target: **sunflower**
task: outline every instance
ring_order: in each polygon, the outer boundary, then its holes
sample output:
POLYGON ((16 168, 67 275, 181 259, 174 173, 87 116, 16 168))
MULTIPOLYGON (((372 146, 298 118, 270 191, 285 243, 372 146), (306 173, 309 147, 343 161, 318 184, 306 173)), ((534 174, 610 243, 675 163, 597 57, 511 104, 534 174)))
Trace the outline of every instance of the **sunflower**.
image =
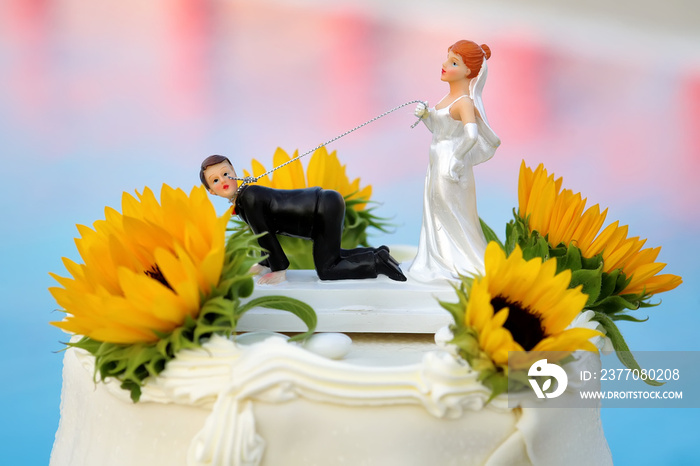
POLYGON ((257 306, 286 310, 300 317, 310 330, 294 338, 302 339, 313 333, 317 317, 311 307, 293 298, 277 296, 263 296, 241 304, 240 299, 251 295, 254 285, 249 269, 256 260, 253 253, 259 249, 250 235, 235 234, 226 239, 226 229, 230 214, 217 215, 204 187, 193 188, 189 195, 182 190, 163 185, 159 204, 150 188, 135 197, 127 193, 122 196, 122 214, 111 208, 105 209, 105 220, 95 222, 94 229, 79 225, 80 238, 75 241, 84 263, 80 265, 64 257, 64 263, 72 279, 51 274, 61 286, 49 289, 66 315, 65 320, 51 324, 82 337, 66 344, 87 351, 95 356, 95 373, 103 379, 113 377, 121 381, 122 388, 130 390, 132 399, 138 401, 143 383, 148 377, 157 375, 180 349, 197 347, 212 334, 231 335, 242 313, 257 306))
MULTIPOLYGON (((585 210, 586 199, 582 199, 581 194, 562 188, 562 179, 549 175, 541 163, 533 172, 523 161, 520 168, 519 185, 519 209, 514 219, 506 226, 506 251, 511 250, 516 244, 521 246, 527 257, 556 257, 559 270, 572 270, 571 286, 582 284, 584 292, 590 296, 585 308, 593 311, 593 320, 599 322, 616 351, 623 365, 634 370, 640 370, 615 322, 620 320, 640 322, 645 321, 631 315, 628 311, 656 305, 648 302, 653 295, 673 289, 683 282, 680 276, 658 273, 667 265, 656 261, 661 248, 643 248, 646 241, 636 237, 628 238, 628 226, 620 226, 618 220, 600 231, 606 217, 607 209, 601 212, 598 204, 585 210)), ((646 378, 645 382, 651 385, 659 384, 646 378)))
MULTIPOLYGON (((369 246, 368 235, 369 227, 385 232, 388 225, 383 219, 375 216, 367 205, 373 192, 370 184, 361 188, 359 177, 351 181, 346 174, 346 166, 341 164, 335 151, 329 153, 325 147, 321 147, 312 154, 305 174, 296 150, 291 158, 283 149, 279 148, 274 153, 272 167, 280 167, 269 175, 262 176, 255 182, 260 185, 277 189, 299 189, 316 186, 337 191, 344 197, 346 205, 343 231, 341 239, 341 248, 350 249, 360 246, 369 246)), ((279 240, 290 262, 290 269, 314 269, 311 242, 302 239, 280 236, 279 240)), ((259 177, 268 171, 259 161, 252 159, 252 176, 259 177)), ((248 228, 241 222, 236 221, 235 229, 240 230, 248 228)), ((251 172, 244 170, 244 176, 251 176, 251 172)))
POLYGON ((94 229, 79 225, 80 238, 75 239, 83 264, 78 264, 64 257, 63 261, 72 279, 51 274, 61 286, 48 289, 67 315, 63 321, 51 323, 64 330, 105 342, 120 343, 155 342, 160 334, 167 333, 182 325, 187 317, 196 318, 200 309, 200 300, 218 284, 224 263, 226 227, 230 214, 218 217, 203 187, 193 188, 189 196, 184 191, 163 185, 160 205, 151 190, 146 188, 142 194, 137 192, 138 199, 127 193, 122 196, 122 214, 111 208, 105 208, 105 220, 94 222, 94 229))
POLYGON ((599 234, 606 217, 607 209, 601 212, 597 204, 584 211, 586 203, 579 192, 575 194, 570 190, 562 188, 562 178, 555 179, 541 164, 533 171, 523 161, 520 168, 519 185, 519 203, 518 216, 521 221, 526 223, 530 233, 536 232, 546 239, 550 248, 573 245, 579 250, 582 257, 588 259, 601 255, 603 272, 610 274, 618 270, 624 274, 626 284, 616 294, 623 295, 637 295, 642 298, 673 289, 682 282, 680 277, 670 274, 657 274, 667 265, 655 262, 661 248, 641 249, 646 242, 638 237, 628 238, 628 226, 620 227, 617 221, 607 227, 599 234))
POLYGON ((485 254, 484 275, 471 278, 463 277, 461 286, 457 291, 460 302, 440 304, 453 314, 456 323, 453 327, 454 343, 462 355, 496 393, 504 390, 505 386, 498 390, 507 375, 509 363, 511 368, 522 369, 541 357, 532 352, 552 352, 559 358, 563 358, 577 350, 598 351, 590 339, 603 334, 590 328, 580 327, 572 328, 572 323, 581 314, 587 299, 579 287, 569 288, 571 272, 567 270, 556 274, 556 259, 551 259, 543 262, 540 258, 525 260, 518 245, 507 258, 502 248, 495 242, 489 242, 485 254))

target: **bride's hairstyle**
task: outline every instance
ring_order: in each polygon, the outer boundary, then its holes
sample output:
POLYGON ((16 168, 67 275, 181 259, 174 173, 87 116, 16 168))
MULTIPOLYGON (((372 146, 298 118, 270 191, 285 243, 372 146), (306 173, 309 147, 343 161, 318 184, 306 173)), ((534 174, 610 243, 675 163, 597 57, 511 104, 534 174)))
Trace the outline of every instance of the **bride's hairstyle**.
POLYGON ((488 59, 491 55, 491 50, 487 45, 483 44, 480 47, 476 42, 465 40, 460 40, 448 48, 448 52, 452 52, 460 56, 463 62, 469 69, 471 73, 466 77, 470 79, 476 77, 481 69, 484 58, 488 59))

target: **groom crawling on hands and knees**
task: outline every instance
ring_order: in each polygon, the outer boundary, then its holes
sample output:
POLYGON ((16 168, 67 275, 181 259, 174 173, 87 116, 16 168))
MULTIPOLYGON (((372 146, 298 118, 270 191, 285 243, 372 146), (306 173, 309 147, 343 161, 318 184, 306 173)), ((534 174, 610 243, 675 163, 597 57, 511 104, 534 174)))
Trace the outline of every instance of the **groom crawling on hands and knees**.
POLYGON ((341 238, 344 221, 345 201, 340 193, 318 187, 288 190, 270 188, 253 184, 245 184, 239 188, 234 168, 228 158, 220 155, 212 155, 203 160, 200 170, 200 180, 211 194, 226 198, 233 204, 233 212, 250 227, 254 234, 264 234, 257 240, 269 256, 251 269, 255 273, 261 273, 267 266, 271 271, 260 278, 259 284, 277 284, 285 280, 289 262, 276 236, 281 235, 303 238, 313 241, 313 259, 318 277, 322 280, 360 279, 375 278, 381 273, 393 280, 406 281, 397 261, 389 254, 389 247, 341 249, 341 238))

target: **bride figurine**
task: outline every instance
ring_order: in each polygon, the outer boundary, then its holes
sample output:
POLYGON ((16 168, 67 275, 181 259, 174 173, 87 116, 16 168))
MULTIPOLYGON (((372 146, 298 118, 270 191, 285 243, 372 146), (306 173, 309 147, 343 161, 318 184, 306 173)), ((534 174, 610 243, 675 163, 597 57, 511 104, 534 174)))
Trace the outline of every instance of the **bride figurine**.
POLYGON ((429 164, 425 180, 422 224, 417 255, 407 273, 414 279, 423 282, 455 279, 458 273, 483 272, 483 259, 486 243, 477 211, 473 166, 489 160, 500 144, 500 140, 488 124, 481 97, 487 74, 487 60, 491 54, 489 47, 465 40, 460 40, 448 48, 447 60, 443 63, 441 80, 449 83, 449 93, 433 108, 428 109, 425 104, 419 104, 415 113, 432 133, 429 164))

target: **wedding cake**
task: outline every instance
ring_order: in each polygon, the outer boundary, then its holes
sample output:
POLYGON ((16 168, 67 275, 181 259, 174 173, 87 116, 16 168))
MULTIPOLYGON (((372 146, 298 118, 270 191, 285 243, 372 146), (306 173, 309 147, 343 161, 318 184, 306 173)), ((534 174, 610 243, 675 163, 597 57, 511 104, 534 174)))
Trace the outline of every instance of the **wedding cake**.
MULTIPOLYGON (((338 325, 358 329, 365 333, 319 333, 303 344, 288 342, 283 334, 266 332, 241 333, 234 340, 215 335, 200 348, 180 351, 159 376, 147 381, 136 404, 115 379, 94 383, 94 356, 74 347, 66 351, 64 359, 61 417, 50 465, 259 465, 424 465, 611 464, 597 408, 510 408, 505 394, 488 401, 492 392, 477 380, 478 373, 470 369, 440 337, 432 334, 397 333, 385 308, 365 304, 354 311, 336 302, 339 313, 353 314, 338 325), (371 326, 391 333, 367 332, 371 326)), ((381 295, 401 290, 409 296, 422 290, 432 299, 452 293, 451 288, 411 283, 398 285, 386 279, 324 283, 306 277, 307 272, 290 272, 290 283, 279 288, 259 287, 259 294, 311 287, 319 307, 324 296, 327 308, 319 313, 319 328, 333 331, 332 297, 352 289, 373 288, 376 302, 382 303, 381 295)), ((449 315, 434 308, 421 317, 421 323, 434 333, 449 315)), ((266 322, 265 309, 250 311, 239 325, 243 328, 266 322)), ((595 364, 598 356, 591 352, 585 364, 595 364)))

